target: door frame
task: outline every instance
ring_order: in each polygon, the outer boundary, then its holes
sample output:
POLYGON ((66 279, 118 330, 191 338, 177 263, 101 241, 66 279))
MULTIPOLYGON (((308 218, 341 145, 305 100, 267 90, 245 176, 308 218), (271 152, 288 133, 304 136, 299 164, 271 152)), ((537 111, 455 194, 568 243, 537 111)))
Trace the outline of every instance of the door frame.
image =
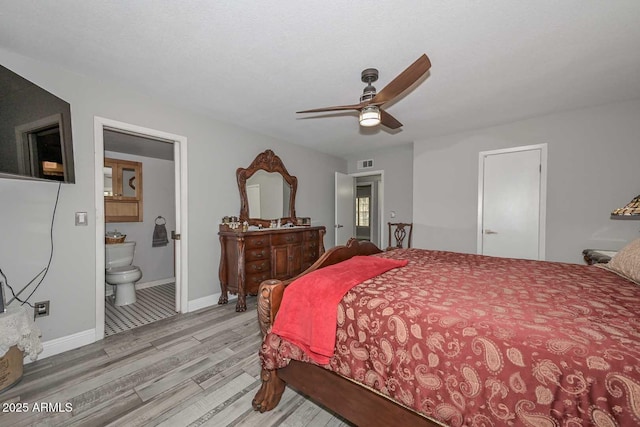
POLYGON ((345 197, 339 197, 340 192, 338 190, 338 177, 343 176, 350 180, 351 193, 349 202, 351 206, 349 210, 351 215, 350 221, 350 225, 353 225, 350 238, 353 237, 356 232, 355 225, 355 193, 356 189, 355 182, 355 178, 349 174, 337 171, 335 171, 334 174, 334 246, 344 245, 348 242, 342 242, 339 238, 340 233, 339 228, 345 227, 343 226, 344 221, 339 220, 341 218, 342 210, 338 208, 342 206, 337 202, 345 197))
POLYGON ((486 156, 511 153, 525 151, 540 150, 540 189, 538 233, 538 260, 545 260, 546 234, 546 210, 547 188, 547 143, 538 144, 494 150, 479 152, 478 198, 477 235, 477 243, 476 254, 482 254, 483 242, 483 218, 484 184, 484 160, 486 156))
POLYGON ((104 190, 103 168, 104 162, 104 130, 114 130, 141 136, 166 140, 174 144, 174 153, 176 224, 176 233, 180 234, 181 238, 175 246, 176 274, 175 305, 176 311, 183 313, 188 312, 188 211, 187 150, 187 137, 102 117, 94 116, 95 176, 96 242, 96 316, 95 335, 96 341, 104 339, 105 307, 105 248, 103 243, 105 231, 104 190))
MULTIPOLYGON (((372 171, 361 172, 346 174, 353 178, 354 188, 355 190, 355 178, 367 176, 375 176, 380 175, 380 180, 378 186, 378 191, 376 195, 378 198, 378 217, 379 227, 378 236, 379 242, 373 242, 382 249, 384 245, 384 237, 385 224, 383 220, 384 216, 384 170, 376 170, 372 171)), ((334 195, 334 205, 335 211, 337 214, 337 195, 334 195)), ((354 190, 353 211, 354 222, 355 220, 355 192, 354 190)), ((336 220, 334 213, 334 225, 336 220)), ((355 221, 354 223, 354 233, 355 231, 355 221)))

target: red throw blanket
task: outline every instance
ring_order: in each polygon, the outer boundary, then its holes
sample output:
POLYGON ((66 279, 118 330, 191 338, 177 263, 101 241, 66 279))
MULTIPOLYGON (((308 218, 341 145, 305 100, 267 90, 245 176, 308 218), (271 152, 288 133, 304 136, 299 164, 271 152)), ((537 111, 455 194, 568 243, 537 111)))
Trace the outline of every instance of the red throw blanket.
POLYGON ((394 268, 405 266, 409 261, 365 256, 356 256, 345 261, 312 272, 292 282, 285 290, 282 303, 271 331, 291 341, 305 351, 311 359, 320 364, 327 364, 334 353, 337 323, 337 306, 345 294, 353 287, 367 280, 394 268))

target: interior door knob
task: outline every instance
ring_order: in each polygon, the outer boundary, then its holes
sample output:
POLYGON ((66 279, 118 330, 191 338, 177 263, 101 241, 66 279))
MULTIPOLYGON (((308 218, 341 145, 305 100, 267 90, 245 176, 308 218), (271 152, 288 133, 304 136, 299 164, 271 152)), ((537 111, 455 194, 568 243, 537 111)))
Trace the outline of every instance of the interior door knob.
POLYGON ((484 232, 484 234, 488 234, 486 235, 493 234, 499 234, 497 233, 499 232, 495 231, 489 229, 485 229, 484 232))
POLYGON ((341 228, 345 227, 341 224, 335 224, 334 227, 334 228, 338 229, 336 228, 341 228))

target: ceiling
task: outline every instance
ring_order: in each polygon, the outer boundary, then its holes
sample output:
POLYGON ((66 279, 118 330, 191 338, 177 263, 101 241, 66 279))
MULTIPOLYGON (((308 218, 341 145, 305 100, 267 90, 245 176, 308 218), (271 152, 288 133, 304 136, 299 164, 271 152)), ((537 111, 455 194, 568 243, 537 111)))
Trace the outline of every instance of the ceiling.
POLYGON ((75 72, 117 82, 173 104, 283 140, 339 156, 562 111, 640 97, 640 2, 636 0, 541 0, 526 2, 507 0, 398 0, 392 1, 328 0, 317 2, 295 0, 259 1, 125 0, 99 1, 71 0, 0 0, 0 46, 23 55, 55 63, 75 72), (428 55, 433 65, 428 75, 385 109, 405 125, 398 131, 359 128, 355 113, 294 114, 300 110, 336 105, 357 103, 365 85, 359 80, 362 69, 373 67, 379 69, 378 91, 423 53, 428 55))

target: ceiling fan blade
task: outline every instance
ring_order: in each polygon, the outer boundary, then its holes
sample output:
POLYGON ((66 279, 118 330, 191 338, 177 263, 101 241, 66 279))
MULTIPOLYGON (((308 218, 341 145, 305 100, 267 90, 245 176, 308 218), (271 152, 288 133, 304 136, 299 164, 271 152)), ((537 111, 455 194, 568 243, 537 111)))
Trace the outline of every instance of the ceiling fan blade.
POLYGON ((324 112, 328 111, 351 110, 360 110, 365 104, 359 103, 361 104, 348 105, 328 107, 301 111, 297 111, 296 113, 305 113, 324 112))
POLYGON ((380 110, 381 120, 381 124, 391 129, 396 129, 401 127, 402 123, 400 122, 391 115, 385 111, 381 109, 380 110))
POLYGON ((370 104, 379 106, 390 101, 407 89, 429 70, 431 63, 426 54, 423 54, 412 64, 373 97, 370 104))

